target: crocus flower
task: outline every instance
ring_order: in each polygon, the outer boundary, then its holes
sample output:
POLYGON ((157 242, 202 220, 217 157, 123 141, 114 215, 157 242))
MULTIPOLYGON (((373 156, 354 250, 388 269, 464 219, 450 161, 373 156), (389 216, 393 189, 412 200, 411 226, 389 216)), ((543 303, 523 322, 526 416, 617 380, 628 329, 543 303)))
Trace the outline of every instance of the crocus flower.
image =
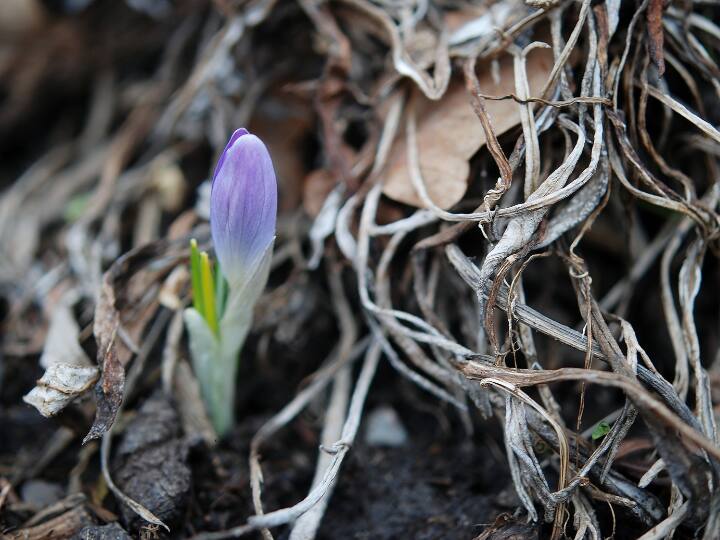
POLYGON ((213 177, 210 206, 211 232, 216 254, 223 272, 231 287, 249 280, 274 240, 276 226, 277 206, 277 182, 271 159, 267 149, 260 139, 242 128, 235 131, 219 159, 213 177))
POLYGON ((215 250, 227 287, 223 278, 212 271, 208 253, 199 251, 195 242, 191 242, 191 274, 193 294, 193 307, 185 309, 185 320, 189 335, 192 362, 210 418, 217 433, 222 436, 233 425, 235 387, 239 355, 252 323, 253 310, 267 282, 275 235, 277 211, 277 183, 270 156, 264 143, 244 129, 238 129, 231 137, 219 160, 214 173, 210 199, 211 232, 215 250))

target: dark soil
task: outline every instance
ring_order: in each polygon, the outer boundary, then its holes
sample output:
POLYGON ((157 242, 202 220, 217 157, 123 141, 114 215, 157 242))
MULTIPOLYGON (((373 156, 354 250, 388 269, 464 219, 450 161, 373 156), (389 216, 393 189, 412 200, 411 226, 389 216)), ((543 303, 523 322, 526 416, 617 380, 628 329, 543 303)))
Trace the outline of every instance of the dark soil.
MULTIPOLYGON (((453 409, 438 406, 405 381, 398 381, 389 366, 383 366, 376 376, 377 386, 366 407, 367 412, 381 405, 394 406, 409 436, 406 445, 397 448, 373 447, 365 443, 363 430, 345 463, 318 538, 399 539, 471 539, 482 531, 501 513, 512 512, 518 503, 515 493, 505 482, 508 472, 503 456, 502 435, 493 421, 479 423, 473 436, 464 432, 453 409)), ((112 472, 116 483, 129 495, 166 521, 172 528, 171 538, 186 538, 201 530, 221 530, 242 522, 252 513, 247 462, 250 439, 271 413, 281 409, 301 381, 279 376, 279 371, 258 369, 252 384, 240 388, 239 424, 218 448, 210 451, 202 442, 178 438, 177 420, 171 404, 158 392, 145 400, 116 439, 112 472)), ((309 490, 317 449, 317 419, 312 411, 301 416, 263 451, 265 509, 270 510, 298 502, 309 490)), ((5 405, 0 412, 0 472, 21 474, 30 472, 47 450, 47 441, 61 428, 60 420, 44 420, 26 405, 5 405)), ((33 476, 59 487, 61 494, 66 495, 68 473, 76 463, 82 431, 66 448, 33 476)), ((118 515, 129 532, 165 536, 161 530, 143 524, 131 510, 118 505, 109 494, 95 501, 118 515)), ((9 503, 2 515, 2 528, 9 533, 38 509, 23 502, 9 503)), ((117 528, 86 526, 77 538, 98 539, 122 538, 117 528)), ((16 376, 2 387, 2 400, 30 389, 33 382, 16 376)), ((82 477, 85 490, 92 491, 99 474, 97 457, 82 477)), ((240 377, 254 370, 247 362, 240 377)), ((23 481, 18 480, 16 486, 22 493, 23 481)))

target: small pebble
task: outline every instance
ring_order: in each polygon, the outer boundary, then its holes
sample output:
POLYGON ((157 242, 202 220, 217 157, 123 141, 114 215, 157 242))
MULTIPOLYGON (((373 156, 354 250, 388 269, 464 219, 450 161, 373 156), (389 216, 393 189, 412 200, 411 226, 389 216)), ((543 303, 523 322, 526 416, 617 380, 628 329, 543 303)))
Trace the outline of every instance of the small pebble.
POLYGON ((365 441, 368 445, 373 446, 400 447, 407 443, 408 435, 399 417, 393 408, 386 406, 382 406, 373 410, 368 417, 368 422, 365 437, 365 441))
POLYGON ((131 540, 131 536, 117 523, 111 523, 103 526, 86 526, 71 539, 73 540, 131 540))
POLYGON ((53 504, 64 497, 64 488, 58 484, 53 483, 38 479, 27 480, 22 486, 21 491, 21 496, 24 502, 32 505, 37 508, 44 508, 53 504))

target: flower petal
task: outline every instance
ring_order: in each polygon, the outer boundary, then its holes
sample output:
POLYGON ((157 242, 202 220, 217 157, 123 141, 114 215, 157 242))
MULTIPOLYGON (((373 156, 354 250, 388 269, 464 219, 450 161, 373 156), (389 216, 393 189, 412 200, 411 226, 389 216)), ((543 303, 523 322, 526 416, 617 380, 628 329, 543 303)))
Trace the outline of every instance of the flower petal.
POLYGON ((214 174, 211 198, 211 231, 217 257, 220 262, 222 271, 232 287, 249 278, 275 236, 277 209, 277 183, 271 159, 266 147, 258 137, 250 134, 243 128, 234 133, 219 160, 214 174))

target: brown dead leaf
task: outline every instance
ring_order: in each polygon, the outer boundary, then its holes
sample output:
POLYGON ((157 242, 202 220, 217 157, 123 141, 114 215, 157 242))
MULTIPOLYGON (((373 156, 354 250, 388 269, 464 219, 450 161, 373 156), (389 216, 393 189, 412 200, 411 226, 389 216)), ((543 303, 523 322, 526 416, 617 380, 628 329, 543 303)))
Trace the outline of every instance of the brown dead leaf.
POLYGON ((279 189, 283 196, 279 200, 280 205, 279 210, 293 210, 301 204, 303 177, 306 167, 304 161, 303 150, 307 135, 310 133, 313 119, 307 106, 302 100, 291 100, 283 92, 284 102, 270 94, 259 106, 248 129, 264 142, 273 158, 279 189))
POLYGON ((97 408, 95 420, 83 443, 101 436, 110 429, 122 403, 125 383, 125 368, 130 360, 147 324, 156 312, 158 305, 157 292, 152 292, 151 287, 159 288, 157 283, 162 281, 169 270, 175 266, 184 255, 177 244, 160 241, 136 248, 117 259, 104 275, 100 297, 96 306, 93 332, 98 346, 98 363, 102 368, 102 375, 95 388, 97 408))
POLYGON ((88 391, 96 381, 99 375, 97 367, 92 365, 78 341, 79 327, 73 315, 70 302, 59 302, 55 305, 51 318, 48 333, 40 363, 46 370, 41 379, 37 381, 36 386, 22 399, 27 403, 34 406, 44 417, 54 416, 76 398, 88 391))
POLYGON ((376 222, 379 225, 385 225, 399 220, 406 216, 403 211, 402 208, 395 204, 388 201, 380 201, 377 211, 376 222))
POLYGON ((27 394, 23 397, 23 401, 35 407, 44 417, 50 417, 55 415, 76 398, 91 389, 98 377, 98 370, 94 365, 89 367, 63 364, 54 364, 49 366, 41 378, 36 382, 36 386, 27 394))
MULTIPOLYGON (((418 146, 420 165, 430 198, 441 208, 446 209, 457 203, 466 192, 469 172, 469 160, 486 142, 485 133, 471 106, 470 100, 462 81, 453 81, 442 99, 436 102, 417 96, 418 124, 418 146)), ((395 141, 386 172, 386 178, 382 193, 395 200, 416 207, 423 206, 413 186, 408 172, 405 136, 402 132, 395 141)), ((515 92, 512 58, 507 57, 500 61, 498 85, 493 80, 490 63, 480 66, 478 76, 480 87, 485 95, 504 96, 515 92)), ((496 134, 502 134, 520 123, 519 106, 514 100, 486 100, 485 105, 490 117, 496 134)), ((528 55, 527 70, 531 95, 536 96, 541 90, 553 66, 551 52, 539 48, 528 55)))
POLYGON ((305 179, 303 186, 303 207, 308 216, 314 218, 318 216, 328 195, 336 185, 336 180, 331 171, 324 169, 317 169, 308 174, 305 179))

